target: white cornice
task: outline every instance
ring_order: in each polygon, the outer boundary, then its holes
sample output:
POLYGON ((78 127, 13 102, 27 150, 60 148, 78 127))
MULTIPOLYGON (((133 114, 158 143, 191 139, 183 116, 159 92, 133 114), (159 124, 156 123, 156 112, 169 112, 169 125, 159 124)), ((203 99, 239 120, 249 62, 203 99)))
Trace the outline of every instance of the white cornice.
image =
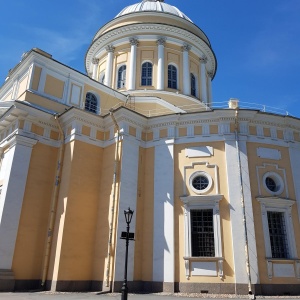
MULTIPOLYGON (((132 24, 120 27, 107 32, 102 35, 93 41, 86 55, 86 70, 88 70, 94 57, 100 58, 101 50, 103 51, 108 44, 117 45, 119 41, 127 37, 134 36, 140 38, 150 35, 156 35, 159 37, 163 36, 167 37, 167 42, 169 38, 174 38, 180 41, 184 41, 192 45, 192 49, 199 57, 204 54, 208 59, 207 67, 209 71, 215 73, 216 69, 216 59, 212 50, 209 45, 202 39, 196 35, 184 29, 169 25, 161 24, 144 23, 142 24, 132 24)), ((129 38, 127 42, 129 43, 129 38)))

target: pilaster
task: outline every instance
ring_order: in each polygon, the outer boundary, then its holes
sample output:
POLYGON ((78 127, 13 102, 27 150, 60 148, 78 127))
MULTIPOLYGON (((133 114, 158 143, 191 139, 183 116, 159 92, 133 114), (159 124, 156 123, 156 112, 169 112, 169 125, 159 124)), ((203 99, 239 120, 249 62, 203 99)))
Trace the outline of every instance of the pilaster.
POLYGON ((174 261, 175 257, 174 248, 174 139, 168 139, 164 144, 155 146, 154 177, 154 222, 153 245, 153 282, 163 283, 163 290, 166 291, 174 292, 174 278, 175 270, 174 261))
POLYGON ((10 281, 13 277, 11 271, 12 269, 13 259, 18 230, 19 223, 22 207, 25 188, 32 150, 37 141, 20 135, 14 135, 8 142, 9 148, 4 152, 1 172, 2 184, 2 188, 0 202, 0 266, 1 274, 0 283, 3 279, 5 274, 7 273, 10 281))

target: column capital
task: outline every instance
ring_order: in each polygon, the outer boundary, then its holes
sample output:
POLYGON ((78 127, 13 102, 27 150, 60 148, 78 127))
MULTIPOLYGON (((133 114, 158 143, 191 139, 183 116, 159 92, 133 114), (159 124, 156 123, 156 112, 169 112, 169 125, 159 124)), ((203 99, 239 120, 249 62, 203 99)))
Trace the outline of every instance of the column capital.
POLYGON ((107 52, 114 52, 115 48, 114 49, 113 45, 109 45, 105 47, 105 48, 107 52))
POLYGON ((164 37, 160 37, 157 41, 157 45, 163 45, 164 46, 166 42, 166 38, 164 37))
POLYGON ((210 71, 207 73, 208 77, 212 79, 214 75, 214 72, 210 71))
POLYGON ((138 46, 139 41, 137 40, 139 39, 134 38, 130 38, 129 41, 132 47, 133 46, 138 46))
POLYGON ((92 64, 97 65, 99 63, 99 59, 95 58, 92 59, 92 64))
POLYGON ((188 44, 184 44, 182 47, 182 51, 190 51, 192 47, 188 44))
POLYGON ((208 60, 206 56, 202 56, 204 57, 200 57, 200 59, 199 59, 201 63, 206 64, 208 60))

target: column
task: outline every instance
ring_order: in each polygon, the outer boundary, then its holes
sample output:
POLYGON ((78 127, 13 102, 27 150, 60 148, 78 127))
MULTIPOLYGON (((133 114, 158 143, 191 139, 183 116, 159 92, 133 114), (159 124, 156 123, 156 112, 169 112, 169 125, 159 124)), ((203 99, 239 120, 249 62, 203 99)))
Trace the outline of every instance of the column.
POLYGON ((206 67, 207 59, 205 56, 202 58, 200 58, 200 70, 201 88, 201 98, 202 102, 206 103, 207 105, 207 84, 206 71, 206 67))
POLYGON ((165 61, 164 48, 166 40, 165 38, 161 38, 157 41, 158 49, 158 68, 157 73, 157 89, 159 90, 163 90, 164 88, 165 69, 165 61))
POLYGON ((12 270, 13 257, 17 236, 19 223, 22 207, 27 177, 31 155, 33 145, 35 145, 37 141, 23 136, 15 135, 9 142, 9 150, 5 152, 1 170, 1 176, 3 179, 3 183, 0 201, 0 270, 12 270))
POLYGON ((182 47, 183 55, 183 94, 188 95, 190 95, 191 91, 191 84, 190 76, 189 57, 189 51, 191 50, 191 46, 189 45, 185 45, 182 47))
POLYGON ((163 144, 155 146, 154 177, 154 216, 153 249, 153 282, 158 283, 159 288, 162 283, 164 292, 174 292, 175 269, 174 264, 175 257, 174 248, 174 139, 169 139, 163 144))
POLYGON ((239 165, 239 159, 237 149, 237 143, 234 136, 227 136, 225 143, 225 149, 227 176, 228 193, 230 205, 230 214, 233 254, 236 291, 238 294, 242 294, 248 290, 248 278, 246 265, 245 244, 244 226, 243 222, 244 216, 241 201, 242 197, 244 198, 246 219, 246 223, 248 239, 248 251, 249 257, 251 278, 252 284, 257 284, 259 281, 258 267, 255 234, 251 192, 247 151, 246 137, 239 137, 239 144, 240 166, 239 165), (243 195, 242 193, 240 177, 242 181, 243 195))
POLYGON ((208 96, 208 100, 207 102, 210 106, 212 103, 212 79, 214 74, 212 73, 214 72, 208 72, 208 94, 207 92, 208 96))
POLYGON ((113 68, 114 50, 115 48, 111 45, 110 45, 106 47, 106 50, 108 53, 106 65, 105 77, 104 84, 110 87, 111 87, 112 73, 113 68))
POLYGON ((92 59, 93 68, 92 75, 92 79, 96 80, 97 78, 97 70, 99 62, 99 59, 95 58, 92 59))
MULTIPOLYGON (((120 240, 121 232, 126 230, 127 225, 125 221, 124 211, 129 207, 134 211, 133 217, 130 226, 130 232, 136 232, 135 228, 137 216, 137 195, 138 175, 139 153, 139 142, 128 135, 126 135, 128 124, 124 123, 120 123, 120 129, 124 128, 124 132, 122 144, 122 154, 120 170, 121 170, 120 181, 121 182, 119 196, 119 209, 117 225, 116 244, 114 286, 113 291, 120 291, 124 278, 124 265, 126 244, 125 240, 120 240)), ((134 240, 129 242, 128 257, 128 277, 127 275, 128 282, 133 281, 134 275, 134 260, 135 244, 134 240)))
POLYGON ((130 59, 129 75, 129 79, 128 90, 135 90, 136 80, 136 68, 137 52, 138 40, 134 38, 131 38, 130 41, 131 46, 130 59))

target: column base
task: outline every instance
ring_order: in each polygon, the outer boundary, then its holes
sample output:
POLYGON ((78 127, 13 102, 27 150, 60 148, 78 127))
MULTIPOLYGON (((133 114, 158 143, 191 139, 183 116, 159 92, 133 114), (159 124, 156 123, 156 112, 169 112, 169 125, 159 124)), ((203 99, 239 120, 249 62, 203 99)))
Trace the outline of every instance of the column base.
POLYGON ((14 291, 15 285, 15 281, 14 274, 12 270, 0 269, 0 292, 10 292, 14 291))

